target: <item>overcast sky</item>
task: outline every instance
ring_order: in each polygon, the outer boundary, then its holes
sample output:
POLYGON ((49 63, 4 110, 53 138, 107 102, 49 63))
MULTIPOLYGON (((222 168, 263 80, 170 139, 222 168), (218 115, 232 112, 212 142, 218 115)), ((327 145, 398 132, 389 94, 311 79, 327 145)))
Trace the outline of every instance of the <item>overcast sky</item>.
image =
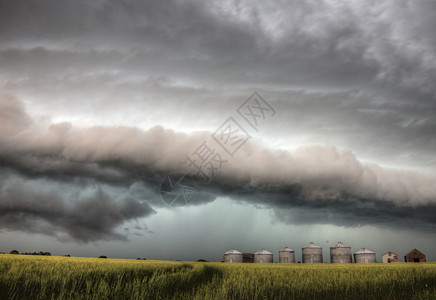
POLYGON ((351 246, 354 252, 365 246, 379 254, 392 250, 402 256, 415 247, 427 255, 427 260, 436 260, 436 16, 436 1, 378 0, 267 1, 22 1, 0 0, 0 251, 49 251, 56 255, 100 256, 105 255, 112 257, 192 260, 202 258, 218 261, 224 252, 232 248, 245 252, 254 252, 263 248, 275 253, 286 245, 296 250, 297 260, 301 260, 301 247, 312 241, 324 247, 324 261, 329 261, 329 247, 339 241, 351 246), (182 176, 189 205, 169 205, 168 175, 175 182, 182 176))

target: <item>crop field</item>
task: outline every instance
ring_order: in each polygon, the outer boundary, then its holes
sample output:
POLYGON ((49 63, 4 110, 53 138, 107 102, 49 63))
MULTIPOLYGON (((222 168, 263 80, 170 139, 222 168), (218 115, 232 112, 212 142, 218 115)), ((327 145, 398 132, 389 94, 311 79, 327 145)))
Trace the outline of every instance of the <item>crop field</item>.
POLYGON ((29 256, 19 255, 0 255, 0 299, 436 299, 436 263, 356 264, 237 264, 186 262, 60 257, 29 256))

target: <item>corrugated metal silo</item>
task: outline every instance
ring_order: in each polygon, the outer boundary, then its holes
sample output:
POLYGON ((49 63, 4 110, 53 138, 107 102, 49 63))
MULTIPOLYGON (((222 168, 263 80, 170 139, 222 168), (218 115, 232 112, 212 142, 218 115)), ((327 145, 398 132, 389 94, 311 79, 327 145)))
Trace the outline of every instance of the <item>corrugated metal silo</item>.
POLYGON ((372 251, 362 248, 362 249, 354 253, 354 257, 355 263, 375 263, 376 261, 376 253, 372 251))
POLYGON ((294 250, 287 247, 284 247, 283 249, 279 251, 279 262, 282 263, 295 263, 295 254, 294 250))
POLYGON ((323 263, 322 249, 321 247, 316 245, 312 242, 311 241, 308 245, 303 248, 302 249, 302 257, 303 263, 323 263))
POLYGON ((331 264, 332 263, 352 263, 351 247, 345 246, 342 242, 338 242, 335 246, 330 247, 331 264))
POLYGON ((263 249, 255 253, 254 254, 254 263, 273 263, 273 254, 270 252, 264 249, 263 249))
POLYGON ((240 252, 234 249, 227 251, 224 255, 224 262, 233 263, 242 263, 243 261, 243 254, 240 252))

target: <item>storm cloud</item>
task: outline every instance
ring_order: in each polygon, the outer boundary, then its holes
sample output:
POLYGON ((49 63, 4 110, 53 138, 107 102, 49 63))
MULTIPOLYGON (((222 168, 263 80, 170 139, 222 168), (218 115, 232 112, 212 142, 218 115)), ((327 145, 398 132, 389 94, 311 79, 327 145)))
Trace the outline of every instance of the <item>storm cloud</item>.
MULTIPOLYGON (((297 225, 324 224, 353 228, 366 225, 434 232, 436 209, 436 86, 436 4, 431 0, 320 1, 181 1, 20 1, 4 0, 0 5, 0 229, 45 234, 63 240, 86 242, 132 239, 128 228, 149 228, 143 222, 165 215, 167 208, 158 195, 161 179, 168 175, 188 174, 196 184, 197 193, 187 209, 194 211, 216 203, 224 197, 241 205, 271 209, 273 221, 297 225), (238 117, 236 110, 255 90, 278 112, 256 131, 240 121, 252 138, 232 157, 220 152, 226 161, 206 184, 186 159, 205 141, 217 151, 221 149, 210 136, 229 117, 238 117)), ((241 221, 236 217, 231 221, 237 226, 241 221)), ((150 231, 160 234, 151 224, 150 231)))
MULTIPOLYGON (((330 222, 330 215, 341 215, 334 223, 353 225, 379 223, 393 223, 417 220, 413 226, 434 228, 435 224, 432 217, 436 209, 436 176, 430 173, 384 168, 372 163, 361 163, 351 151, 323 145, 309 145, 290 150, 278 150, 265 147, 259 141, 246 144, 234 158, 215 174, 210 185, 199 182, 203 195, 199 194, 193 204, 199 204, 213 200, 216 196, 225 195, 253 204, 263 204, 275 209, 281 220, 288 220, 281 209, 298 208, 308 208, 324 211, 324 217, 316 222, 330 222)), ((131 193, 118 206, 100 191, 91 198, 77 202, 73 211, 80 212, 82 207, 91 208, 90 213, 106 206, 108 210, 103 222, 87 215, 87 209, 83 209, 84 216, 79 214, 73 222, 90 229, 90 239, 96 239, 95 229, 103 237, 111 234, 103 230, 111 229, 126 219, 147 215, 153 211, 146 203, 158 203, 159 180, 167 174, 188 174, 195 176, 195 170, 189 166, 187 158, 211 133, 203 132, 187 134, 174 132, 158 126, 146 131, 134 128, 120 127, 103 127, 79 128, 70 123, 52 124, 45 128, 37 125, 25 111, 22 103, 7 96, 2 101, 2 122, 9 125, 1 137, 2 148, 0 154, 1 165, 30 179, 43 178, 66 183, 81 178, 85 186, 92 182, 115 185, 129 190, 138 181, 147 181, 149 186, 138 189, 144 191, 150 190, 150 182, 156 185, 142 197, 131 193), (125 206, 132 208, 126 211, 125 206)), ((79 226, 71 226, 58 221, 65 218, 71 220, 58 195, 45 196, 37 194, 22 202, 30 193, 15 197, 16 188, 4 195, 4 208, 11 207, 3 216, 17 216, 40 213, 47 216, 45 220, 52 220, 52 225, 64 228, 75 228, 75 232, 67 231, 73 237, 86 240, 79 226), (39 202, 44 197, 54 205, 44 205, 39 202), (50 217, 56 215, 60 218, 53 221, 50 217), (56 211, 45 211, 45 207, 56 211)), ((5 224, 21 224, 24 228, 26 223, 6 218, 5 224)))
POLYGON ((125 236, 115 231, 117 227, 127 221, 149 215, 155 212, 148 204, 138 201, 132 197, 127 196, 114 200, 100 189, 88 197, 81 198, 75 197, 66 197, 57 190, 44 191, 36 187, 31 188, 29 183, 12 183, 0 188, 0 225, 2 229, 13 230, 18 230, 30 233, 39 233, 54 236, 61 240, 69 240, 73 239, 84 242, 100 240, 122 239, 126 240, 125 236))

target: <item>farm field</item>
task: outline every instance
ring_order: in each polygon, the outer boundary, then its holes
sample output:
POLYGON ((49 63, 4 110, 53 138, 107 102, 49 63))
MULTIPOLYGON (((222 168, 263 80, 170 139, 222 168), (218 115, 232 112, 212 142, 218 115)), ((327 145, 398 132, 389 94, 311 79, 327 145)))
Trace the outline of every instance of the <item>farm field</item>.
POLYGON ((0 258, 0 299, 436 299, 436 263, 358 264, 236 264, 137 260, 31 256, 2 254, 0 258))

